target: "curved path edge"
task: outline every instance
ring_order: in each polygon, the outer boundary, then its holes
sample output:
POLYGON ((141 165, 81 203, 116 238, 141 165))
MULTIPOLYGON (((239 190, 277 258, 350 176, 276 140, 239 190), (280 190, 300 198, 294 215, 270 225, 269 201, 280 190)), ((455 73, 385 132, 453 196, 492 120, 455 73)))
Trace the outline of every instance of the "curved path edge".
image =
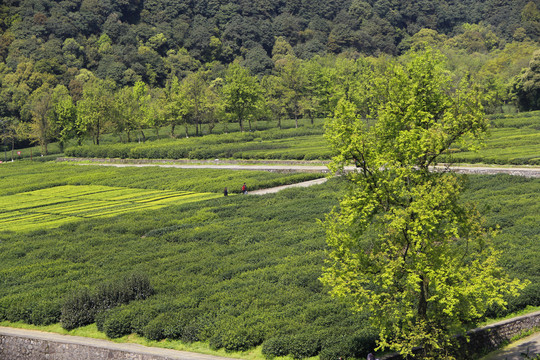
MULTIPOLYGON (((92 348, 98 348, 102 350, 109 350, 138 355, 142 355, 146 358, 157 359, 186 360, 221 360, 234 359, 223 357, 175 350, 162 348, 144 346, 139 344, 129 343, 118 343, 106 340, 46 332, 35 330, 19 329, 21 328, 0 327, 0 337, 4 336, 20 338, 65 344, 77 345, 92 348)), ((0 347, 0 355, 3 351, 0 347)))
MULTIPOLYGON (((253 161, 245 162, 229 160, 198 161, 196 160, 187 161, 183 160, 147 160, 109 159, 85 158, 58 158, 57 162, 72 162, 78 165, 94 165, 120 167, 137 167, 152 166, 187 169, 216 169, 239 170, 254 170, 276 172, 308 172, 329 173, 328 166, 319 164, 327 162, 293 161, 253 161)), ((540 167, 525 167, 527 166, 512 167, 473 166, 469 164, 447 165, 441 164, 431 169, 438 171, 453 171, 457 173, 470 174, 483 174, 487 175, 502 174, 517 176, 540 178, 540 167)), ((353 171, 357 168, 353 166, 346 166, 343 171, 353 171)))

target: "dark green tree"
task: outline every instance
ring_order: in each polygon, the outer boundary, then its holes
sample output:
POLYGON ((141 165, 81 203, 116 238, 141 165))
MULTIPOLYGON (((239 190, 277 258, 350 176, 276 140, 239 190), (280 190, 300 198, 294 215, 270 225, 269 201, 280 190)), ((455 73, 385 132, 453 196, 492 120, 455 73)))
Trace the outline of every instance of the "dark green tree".
POLYGON ((515 95, 517 104, 520 109, 527 111, 540 109, 540 50, 536 50, 533 55, 528 68, 524 69, 521 74, 516 77, 513 86, 513 92, 515 95))

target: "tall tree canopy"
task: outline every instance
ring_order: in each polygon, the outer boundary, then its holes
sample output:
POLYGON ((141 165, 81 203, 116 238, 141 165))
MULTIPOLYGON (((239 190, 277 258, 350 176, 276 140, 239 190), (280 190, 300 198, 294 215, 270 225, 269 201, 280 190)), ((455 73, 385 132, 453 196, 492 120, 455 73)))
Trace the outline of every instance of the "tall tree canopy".
POLYGON ((367 312, 380 333, 379 345, 410 356, 415 346, 423 346, 425 357, 432 359, 451 359, 452 355, 448 352, 455 333, 464 324, 482 316, 489 306, 505 306, 505 295, 516 293, 523 285, 508 278, 497 264, 498 254, 490 244, 493 231, 484 228, 482 219, 473 205, 462 203, 458 197, 463 187, 463 179, 448 171, 433 171, 429 168, 436 164, 440 156, 453 144, 481 138, 487 127, 479 94, 468 81, 462 81, 454 91, 450 79, 444 69, 442 56, 428 49, 425 53, 413 54, 408 64, 390 63, 377 73, 375 67, 361 67, 366 85, 354 101, 343 98, 339 101, 334 117, 327 125, 327 136, 336 154, 330 167, 336 172, 353 161, 358 169, 349 175, 352 190, 341 200, 339 210, 334 210, 328 217, 326 223, 329 260, 322 280, 332 287, 332 294, 348 299, 355 310, 367 312))

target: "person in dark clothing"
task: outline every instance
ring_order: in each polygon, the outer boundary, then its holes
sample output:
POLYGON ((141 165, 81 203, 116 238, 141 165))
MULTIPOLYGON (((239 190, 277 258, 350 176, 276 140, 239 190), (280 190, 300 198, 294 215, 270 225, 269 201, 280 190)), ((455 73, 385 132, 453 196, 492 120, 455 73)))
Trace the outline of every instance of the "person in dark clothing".
POLYGON ((225 187, 223 192, 224 194, 224 196, 228 196, 228 191, 227 187, 225 187))

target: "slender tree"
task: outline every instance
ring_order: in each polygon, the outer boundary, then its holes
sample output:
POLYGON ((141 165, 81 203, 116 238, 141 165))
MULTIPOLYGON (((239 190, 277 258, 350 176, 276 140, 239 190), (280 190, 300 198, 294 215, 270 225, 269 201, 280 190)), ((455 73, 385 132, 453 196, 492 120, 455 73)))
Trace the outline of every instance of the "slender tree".
POLYGON ((52 92, 52 107, 51 120, 53 124, 53 130, 58 141, 61 150, 62 152, 67 141, 76 135, 76 107, 66 87, 62 85, 58 85, 52 92))
POLYGON ((112 120, 115 116, 114 90, 115 86, 114 82, 107 80, 102 80, 93 78, 84 85, 82 98, 77 104, 77 125, 79 136, 88 135, 92 137, 95 144, 99 145, 101 136, 104 131, 111 126, 112 120))
POLYGON ((249 71, 236 63, 232 63, 229 67, 225 79, 225 83, 222 89, 222 94, 226 112, 239 123, 240 129, 243 133, 244 129, 244 122, 248 120, 251 131, 251 118, 257 113, 262 101, 262 89, 257 79, 249 74, 249 71))
POLYGON ((54 135, 53 131, 52 116, 53 109, 52 98, 52 91, 47 83, 34 92, 31 97, 30 111, 32 116, 32 121, 29 130, 29 137, 40 145, 42 155, 48 155, 48 146, 54 135))

